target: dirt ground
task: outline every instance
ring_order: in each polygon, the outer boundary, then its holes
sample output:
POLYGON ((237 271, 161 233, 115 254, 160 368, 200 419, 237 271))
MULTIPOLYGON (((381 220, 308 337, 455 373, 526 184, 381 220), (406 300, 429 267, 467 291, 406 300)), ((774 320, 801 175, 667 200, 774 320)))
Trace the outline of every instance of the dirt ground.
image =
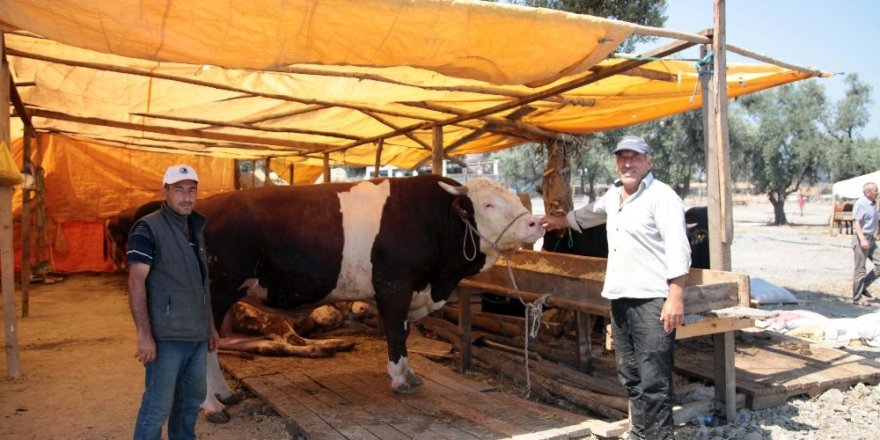
MULTIPOLYGON (((130 439, 142 389, 143 367, 134 359, 135 335, 128 308, 124 275, 67 275, 61 283, 34 285, 31 293, 29 318, 18 319, 18 338, 22 378, 8 381, 5 353, 0 370, 0 438, 19 439, 130 439)), ((849 236, 831 236, 827 221, 831 205, 808 203, 803 217, 796 212, 789 215, 792 226, 774 227, 765 226, 772 212, 768 203, 735 206, 735 238, 732 248, 733 270, 762 278, 793 291, 801 302, 784 308, 810 309, 832 317, 851 317, 877 311, 877 307, 856 307, 848 299, 852 264, 849 236)), ((295 427, 288 425, 257 399, 251 397, 233 408, 233 421, 225 425, 213 425, 201 419, 197 427, 198 438, 222 440, 297 438, 295 427)), ((798 209, 792 202, 790 210, 798 209)))

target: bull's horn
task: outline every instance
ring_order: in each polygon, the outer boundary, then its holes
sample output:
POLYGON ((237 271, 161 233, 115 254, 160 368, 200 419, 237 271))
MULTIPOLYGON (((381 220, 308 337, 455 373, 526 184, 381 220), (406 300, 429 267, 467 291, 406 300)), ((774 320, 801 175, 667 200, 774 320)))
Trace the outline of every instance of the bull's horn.
POLYGON ((441 187, 448 192, 453 195, 457 195, 466 196, 468 193, 468 188, 463 186, 452 186, 447 183, 443 182, 437 182, 441 187))

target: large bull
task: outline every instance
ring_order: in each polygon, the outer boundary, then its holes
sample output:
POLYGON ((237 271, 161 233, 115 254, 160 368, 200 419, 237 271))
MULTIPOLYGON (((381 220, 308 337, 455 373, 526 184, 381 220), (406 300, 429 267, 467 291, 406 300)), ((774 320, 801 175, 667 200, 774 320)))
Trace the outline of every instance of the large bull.
POLYGON ((156 200, 137 207, 130 207, 121 211, 115 216, 105 221, 105 256, 111 259, 115 271, 125 271, 125 257, 128 235, 133 225, 142 217, 160 208, 163 200, 156 200))
MULTIPOLYGON (((405 394, 422 382, 411 369, 407 356, 408 321, 414 321, 443 306, 460 280, 492 266, 501 254, 538 239, 543 231, 538 219, 529 213, 514 194, 490 179, 473 179, 463 186, 450 179, 433 176, 296 187, 267 187, 221 194, 199 201, 196 208, 209 219, 205 232, 210 271, 213 313, 219 325, 235 302, 246 294, 245 280, 256 278, 266 293, 263 302, 270 307, 289 309, 303 305, 362 299, 374 300, 384 325, 392 390, 405 394)), ((218 399, 232 394, 220 375, 216 354, 209 357, 209 391, 203 408, 209 416, 225 411, 218 399)))

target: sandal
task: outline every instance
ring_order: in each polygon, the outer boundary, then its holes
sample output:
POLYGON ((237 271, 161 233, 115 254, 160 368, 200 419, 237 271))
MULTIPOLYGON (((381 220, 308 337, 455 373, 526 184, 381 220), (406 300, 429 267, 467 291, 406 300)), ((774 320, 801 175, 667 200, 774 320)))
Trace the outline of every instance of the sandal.
POLYGON ((867 300, 864 300, 860 301, 854 301, 853 303, 854 305, 863 306, 871 306, 871 302, 867 300))

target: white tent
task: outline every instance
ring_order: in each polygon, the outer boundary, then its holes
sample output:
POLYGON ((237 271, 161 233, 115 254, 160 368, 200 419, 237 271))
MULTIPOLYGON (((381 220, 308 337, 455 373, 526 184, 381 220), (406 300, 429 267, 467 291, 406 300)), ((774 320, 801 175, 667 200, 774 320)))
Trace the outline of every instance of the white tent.
POLYGON ((834 183, 832 188, 833 194, 836 198, 856 199, 862 196, 863 193, 862 188, 865 183, 870 182, 874 182, 880 185, 880 171, 877 171, 834 183))

